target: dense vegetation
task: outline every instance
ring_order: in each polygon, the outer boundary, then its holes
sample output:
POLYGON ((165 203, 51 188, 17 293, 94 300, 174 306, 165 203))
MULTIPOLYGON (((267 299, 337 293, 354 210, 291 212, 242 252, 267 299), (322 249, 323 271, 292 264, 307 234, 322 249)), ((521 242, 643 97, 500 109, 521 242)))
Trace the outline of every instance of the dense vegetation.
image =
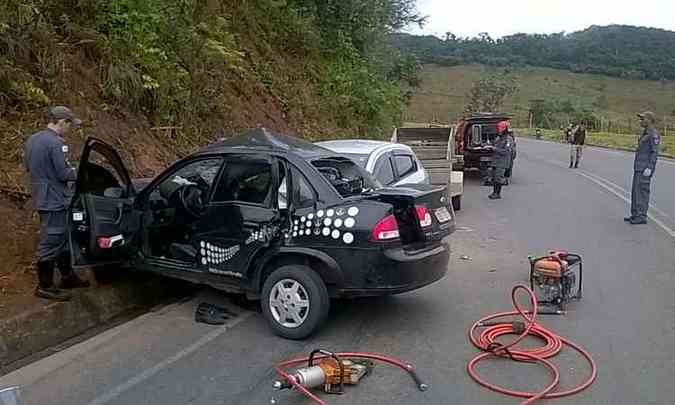
POLYGON ((417 66, 413 59, 402 58, 388 46, 387 35, 404 26, 421 20, 414 7, 414 0, 255 0, 3 0, 0 4, 0 123, 16 115, 40 111, 53 100, 63 100, 63 93, 78 92, 79 78, 70 77, 78 64, 95 72, 94 84, 103 102, 90 107, 145 116, 151 125, 182 126, 190 143, 196 143, 232 122, 232 105, 249 93, 261 92, 272 98, 294 128, 302 132, 307 122, 320 123, 310 128, 320 131, 322 121, 330 128, 343 128, 370 134, 388 131, 398 119, 416 81, 417 66))
POLYGON ((393 36, 393 43, 404 52, 416 55, 424 63, 432 63, 448 66, 477 63, 493 66, 536 66, 567 70, 578 73, 594 73, 623 78, 661 80, 675 80, 675 32, 650 28, 614 25, 605 27, 593 26, 585 30, 569 34, 561 33, 547 35, 541 34, 519 34, 493 39, 487 33, 471 38, 460 38, 449 32, 442 39, 432 36, 416 36, 405 34, 397 34, 393 36))

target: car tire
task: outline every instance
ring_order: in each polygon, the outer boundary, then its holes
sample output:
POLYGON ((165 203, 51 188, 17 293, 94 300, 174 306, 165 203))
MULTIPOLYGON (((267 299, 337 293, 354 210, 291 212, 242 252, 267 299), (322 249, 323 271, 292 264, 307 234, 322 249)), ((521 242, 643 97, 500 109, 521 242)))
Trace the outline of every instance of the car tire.
MULTIPOLYGON (((306 338, 316 331, 326 318, 330 307, 330 298, 325 284, 319 275, 309 267, 302 265, 287 265, 279 268, 271 273, 264 282, 261 298, 261 307, 263 314, 273 330, 278 335, 288 339, 298 340, 306 338), (294 306, 293 298, 305 299, 307 303, 306 309, 286 308, 290 311, 298 311, 297 316, 302 318, 301 322, 292 321, 292 325, 287 324, 282 317, 281 309, 272 309, 271 300, 277 300, 276 306, 285 305, 294 306), (296 297, 283 298, 279 303, 281 288, 296 288, 296 297)), ((290 320, 286 317, 285 321, 290 320)))
POLYGON ((456 195, 458 196, 454 196, 451 198, 452 206, 454 211, 458 211, 461 210, 461 195, 456 195))

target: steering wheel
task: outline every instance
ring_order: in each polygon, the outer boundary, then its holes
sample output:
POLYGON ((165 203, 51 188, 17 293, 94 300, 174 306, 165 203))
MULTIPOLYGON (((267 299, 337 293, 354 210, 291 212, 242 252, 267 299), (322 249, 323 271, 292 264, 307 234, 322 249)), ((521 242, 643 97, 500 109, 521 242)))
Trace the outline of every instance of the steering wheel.
POLYGON ((331 182, 339 180, 342 176, 341 172, 336 168, 332 167, 322 167, 318 170, 327 177, 331 182))
POLYGON ((189 184, 189 185, 182 186, 178 192, 179 194, 179 200, 183 208, 192 216, 196 218, 200 217, 204 212, 204 204, 202 196, 202 190, 196 185, 189 184))

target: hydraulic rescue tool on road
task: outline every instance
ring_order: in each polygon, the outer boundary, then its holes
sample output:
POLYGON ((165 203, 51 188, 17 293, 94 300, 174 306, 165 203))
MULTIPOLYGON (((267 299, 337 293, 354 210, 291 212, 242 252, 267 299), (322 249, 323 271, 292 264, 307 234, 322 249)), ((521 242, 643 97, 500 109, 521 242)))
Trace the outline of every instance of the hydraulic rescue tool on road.
POLYGON ((309 357, 298 358, 285 361, 276 366, 276 373, 281 378, 273 383, 276 390, 293 389, 298 391, 317 404, 322 405, 327 404, 309 390, 320 388, 326 393, 331 394, 344 394, 344 385, 356 385, 366 375, 370 374, 376 361, 390 364, 405 370, 412 378, 420 391, 425 391, 429 388, 418 376, 413 366, 398 359, 374 353, 346 352, 338 353, 318 349, 311 352, 309 357), (291 372, 284 371, 289 367, 305 363, 308 365, 291 372))

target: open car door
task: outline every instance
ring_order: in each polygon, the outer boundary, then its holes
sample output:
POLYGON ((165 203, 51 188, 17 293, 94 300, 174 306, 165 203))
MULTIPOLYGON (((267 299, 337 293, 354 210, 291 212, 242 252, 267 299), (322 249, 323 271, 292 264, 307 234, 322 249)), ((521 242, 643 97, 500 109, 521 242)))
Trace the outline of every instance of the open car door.
POLYGON ((122 262, 138 251, 141 212, 133 207, 136 193, 129 175, 118 153, 110 146, 96 138, 88 138, 85 143, 79 167, 74 193, 69 210, 70 246, 73 266, 89 266, 122 262))

